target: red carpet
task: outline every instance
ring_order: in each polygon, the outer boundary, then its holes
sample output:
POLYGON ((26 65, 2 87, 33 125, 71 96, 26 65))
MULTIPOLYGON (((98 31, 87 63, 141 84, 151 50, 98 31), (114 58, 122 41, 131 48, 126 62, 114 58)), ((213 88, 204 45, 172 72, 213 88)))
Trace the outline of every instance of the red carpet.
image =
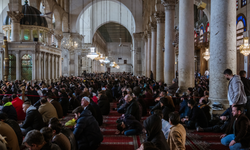
MULTIPOLYGON (((143 134, 139 136, 133 136, 115 135, 116 127, 116 120, 122 115, 117 113, 117 111, 111 111, 109 112, 111 113, 107 116, 103 116, 103 125, 100 127, 103 135, 104 140, 103 141, 98 149, 99 150, 136 150, 144 140, 145 138, 145 134, 143 134)), ((187 130, 186 146, 186 150, 228 150, 229 148, 222 145, 221 145, 220 141, 220 137, 221 133, 207 133, 197 132, 193 130, 187 130)), ((73 114, 69 114, 67 117, 63 118, 61 122, 64 123, 74 117, 73 114)), ((115 103, 111 103, 111 110, 117 105, 115 103)), ((146 117, 143 117, 142 120, 146 120, 146 117)))

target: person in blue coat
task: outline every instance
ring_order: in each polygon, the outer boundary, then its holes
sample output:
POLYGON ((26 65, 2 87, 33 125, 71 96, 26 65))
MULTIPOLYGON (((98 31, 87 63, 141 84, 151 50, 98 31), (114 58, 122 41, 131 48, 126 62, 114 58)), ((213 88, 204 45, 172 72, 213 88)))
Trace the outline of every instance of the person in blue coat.
MULTIPOLYGON (((80 109, 79 110, 79 111, 73 113, 77 114, 77 123, 73 132, 74 135, 77 142, 77 144, 78 150, 94 150, 98 148, 103 140, 103 136, 100 130, 98 123, 89 110, 85 109, 86 110, 80 109)), ((79 107, 81 107, 80 105, 79 107)))

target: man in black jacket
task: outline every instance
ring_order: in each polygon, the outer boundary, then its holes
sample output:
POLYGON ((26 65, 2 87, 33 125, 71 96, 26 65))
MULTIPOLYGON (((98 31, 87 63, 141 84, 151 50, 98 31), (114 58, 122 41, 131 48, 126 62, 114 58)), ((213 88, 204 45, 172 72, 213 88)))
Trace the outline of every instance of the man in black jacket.
POLYGON ((98 123, 94 117, 92 115, 90 111, 84 108, 84 110, 83 111, 75 112, 77 115, 77 123, 73 133, 74 133, 76 141, 77 141, 78 150, 94 150, 98 148, 100 144, 103 140, 103 136, 100 130, 98 123))
POLYGON ((192 129, 194 129, 198 127, 198 126, 204 128, 208 127, 208 121, 203 111, 196 105, 194 100, 192 99, 191 98, 188 102, 188 106, 190 107, 190 112, 188 118, 182 118, 181 121, 186 124, 186 127, 192 129))
POLYGON ((241 78, 242 83, 243 81, 244 89, 245 93, 247 97, 247 102, 246 106, 247 110, 246 115, 250 120, 250 79, 249 81, 246 77, 246 71, 242 70, 242 72, 241 70, 239 74, 241 78))
POLYGON ((23 135, 26 135, 29 131, 34 129, 39 130, 43 127, 44 127, 44 123, 42 117, 42 116, 35 107, 30 104, 30 102, 24 102, 22 108, 23 106, 23 110, 26 114, 25 120, 24 121, 20 126, 21 130, 23 135))
POLYGON ((127 108, 125 114, 125 115, 129 114, 135 117, 136 119, 136 120, 140 121, 141 117, 140 119, 140 110, 138 105, 135 99, 134 100, 130 94, 128 94, 125 96, 125 100, 128 105, 127 104, 127 108))
POLYGON ((69 105, 68 95, 66 93, 64 89, 61 89, 58 93, 59 97, 60 95, 59 103, 61 104, 63 111, 63 116, 66 116, 68 111, 69 105))
POLYGON ((225 133, 226 134, 221 135, 221 143, 226 146, 229 146, 230 149, 235 150, 248 150, 250 146, 250 123, 248 118, 243 114, 244 110, 244 109, 243 105, 236 105, 232 106, 232 113, 233 117, 225 133))
POLYGON ((4 105, 3 109, 2 107, 2 112, 7 114, 8 116, 8 118, 12 119, 16 121, 17 121, 17 114, 16 110, 10 101, 10 99, 6 97, 4 97, 2 101, 4 105))
POLYGON ((90 111, 96 120, 98 120, 96 110, 92 107, 94 106, 90 105, 90 99, 87 97, 83 97, 81 101, 81 105, 84 109, 85 110, 86 109, 90 111))

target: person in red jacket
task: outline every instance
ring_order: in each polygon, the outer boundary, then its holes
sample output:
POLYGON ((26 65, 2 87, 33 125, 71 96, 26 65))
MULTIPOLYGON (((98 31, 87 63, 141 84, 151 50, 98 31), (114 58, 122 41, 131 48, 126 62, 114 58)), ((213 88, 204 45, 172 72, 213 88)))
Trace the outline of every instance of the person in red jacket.
POLYGON ((20 98, 18 98, 16 94, 13 94, 12 97, 12 104, 16 110, 17 114, 17 120, 25 120, 25 118, 26 114, 24 112, 22 108, 23 102, 20 98))

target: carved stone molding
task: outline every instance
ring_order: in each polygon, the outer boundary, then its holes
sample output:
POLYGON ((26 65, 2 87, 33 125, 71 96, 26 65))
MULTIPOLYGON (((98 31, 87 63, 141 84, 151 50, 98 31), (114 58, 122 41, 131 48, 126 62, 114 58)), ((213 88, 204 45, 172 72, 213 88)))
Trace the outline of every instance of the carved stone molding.
POLYGON ((63 39, 63 35, 55 35, 55 38, 59 41, 61 41, 63 39))
POLYGON ((165 21, 165 12, 158 12, 154 13, 154 15, 156 19, 157 23, 164 23, 165 21))
POLYGON ((7 11, 8 16, 11 18, 13 23, 20 23, 20 21, 24 16, 25 15, 21 12, 17 11, 7 11))
POLYGON ((161 2, 164 6, 165 10, 175 10, 175 6, 176 4, 175 0, 161 0, 161 2))
POLYGON ((156 23, 157 22, 152 22, 150 23, 151 31, 155 32, 157 28, 156 23))

